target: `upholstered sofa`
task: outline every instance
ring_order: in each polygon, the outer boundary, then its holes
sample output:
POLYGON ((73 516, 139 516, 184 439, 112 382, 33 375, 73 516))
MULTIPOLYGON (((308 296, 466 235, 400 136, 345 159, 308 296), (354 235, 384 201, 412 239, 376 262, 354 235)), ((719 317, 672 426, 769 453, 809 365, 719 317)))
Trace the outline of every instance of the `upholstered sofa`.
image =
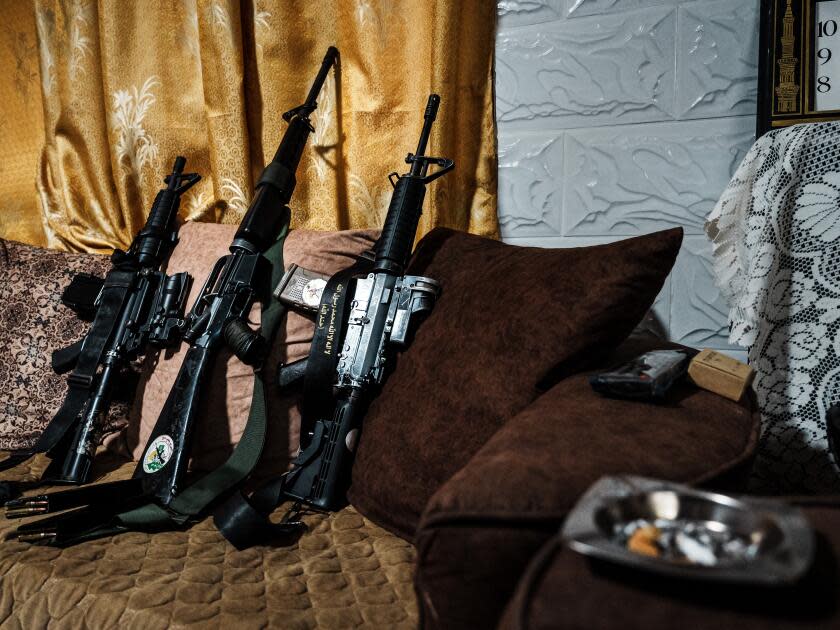
MULTIPOLYGON (((9 541, 0 544, 0 620, 4 627, 132 628, 207 627, 263 628, 489 628, 518 619, 523 576, 541 548, 550 543, 575 499, 601 475, 624 472, 725 489, 741 488, 758 437, 758 418, 748 405, 732 402, 684 383, 662 404, 603 399, 589 388, 588 375, 648 349, 672 345, 645 334, 630 334, 657 294, 679 248, 681 233, 673 230, 612 245, 570 250, 519 248, 441 229, 421 241, 410 270, 440 279, 444 290, 435 311, 419 330, 368 413, 353 474, 349 506, 338 513, 306 515, 309 531, 292 544, 260 545, 240 552, 226 542, 207 518, 182 531, 128 533, 61 549, 9 541)), ((119 453, 104 452, 97 463, 98 482, 129 476, 134 465, 119 453)), ((32 252, 11 243, 5 250, 6 279, 21 273, 32 252)), ((47 462, 39 458, 1 475, 3 479, 34 480, 47 462)), ((7 537, 17 523, 0 518, 0 533, 7 537)), ((62 309, 55 294, 46 301, 56 314, 62 309)), ((14 370, 0 375, 3 388, 14 380, 14 370)), ((68 254, 48 253, 54 263, 68 254)), ((17 413, 27 405, 18 397, 17 413)))
POLYGON ((803 578, 793 585, 769 588, 673 579, 591 561, 564 549, 556 535, 536 553, 522 577, 497 627, 501 630, 544 630, 560 628, 572 630, 647 630, 653 628, 711 628, 749 630, 827 630, 840 627, 840 582, 837 578, 838 550, 840 546, 840 497, 787 497, 788 501, 801 509, 815 531, 816 543, 813 565, 803 578))

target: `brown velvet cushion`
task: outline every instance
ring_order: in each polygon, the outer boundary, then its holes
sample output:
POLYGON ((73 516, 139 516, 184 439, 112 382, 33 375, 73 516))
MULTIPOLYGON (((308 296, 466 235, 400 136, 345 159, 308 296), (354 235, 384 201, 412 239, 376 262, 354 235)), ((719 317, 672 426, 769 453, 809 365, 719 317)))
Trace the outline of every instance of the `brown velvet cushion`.
MULTIPOLYGON (((75 274, 82 272, 103 276, 110 267, 109 257, 103 255, 70 253, 47 250, 11 241, 0 240, 0 450, 24 449, 32 446, 61 405, 67 390, 65 376, 57 375, 51 368, 51 352, 77 342, 89 330, 89 323, 79 320, 73 311, 61 304, 60 296, 75 274)), ((113 431, 127 421, 127 404, 117 402, 112 408, 106 431, 113 431)))
POLYGON ((528 567, 498 627, 502 630, 553 630, 557 628, 572 630, 670 630, 676 627, 751 630, 774 630, 793 629, 824 630, 840 628, 840 585, 838 561, 840 557, 840 498, 797 500, 817 533, 815 561, 810 572, 796 585, 789 587, 751 587, 690 581, 630 570, 603 562, 593 562, 563 547, 557 537, 547 543, 528 567))
MULTIPOLYGON (((223 350, 201 404, 201 425, 195 434, 191 467, 198 470, 209 470, 221 464, 238 442, 246 423, 253 395, 253 370, 233 356, 229 350, 223 350)), ((314 328, 312 320, 290 312, 279 330, 267 362, 269 436, 261 465, 262 473, 284 468, 299 441, 300 420, 296 397, 282 396, 273 385, 277 362, 290 362, 307 356, 314 328)), ((284 244, 284 265, 295 263, 313 271, 330 274, 351 265, 357 256, 372 247, 379 233, 373 230, 325 231, 291 230, 284 244)), ((132 412, 132 429, 126 433, 126 447, 136 460, 140 457, 179 370, 187 349, 184 343, 177 351, 165 353, 152 362, 147 362, 132 412)), ((195 278, 186 308, 191 307, 206 277, 219 257, 227 254, 237 226, 188 222, 180 229, 180 241, 170 257, 168 273, 187 271, 195 278)), ((256 304, 251 314, 252 324, 259 325, 260 309, 256 304)))
MULTIPOLYGON (((416 538, 419 556, 416 580, 427 628, 493 628, 529 559, 558 528, 567 512, 588 486, 605 474, 628 473, 694 483, 732 476, 732 468, 745 468, 755 448, 759 423, 758 415, 726 399, 686 384, 678 388, 664 405, 604 398, 591 391, 588 372, 564 379, 500 429, 467 464, 436 492, 427 505, 416 538)), ((674 345, 654 340, 630 338, 605 365, 629 359, 648 349, 674 345)))
POLYGON ((436 229, 420 241, 409 273, 431 276, 441 283, 443 291, 429 319, 420 326, 413 344, 398 358, 396 371, 391 374, 366 416, 349 494, 351 502, 366 516, 403 537, 411 537, 428 498, 481 447, 501 425, 536 398, 538 383, 575 371, 598 354, 611 350, 628 335, 650 306, 670 270, 681 244, 682 230, 674 229, 596 247, 557 249, 518 247, 447 229, 436 229))

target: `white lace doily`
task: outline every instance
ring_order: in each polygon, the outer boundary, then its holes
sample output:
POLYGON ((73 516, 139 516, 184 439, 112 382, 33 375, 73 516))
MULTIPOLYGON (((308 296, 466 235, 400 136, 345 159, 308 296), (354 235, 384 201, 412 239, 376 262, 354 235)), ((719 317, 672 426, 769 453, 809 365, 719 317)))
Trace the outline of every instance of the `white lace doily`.
POLYGON ((799 125, 768 133, 757 141, 742 162, 707 221, 706 231, 714 244, 714 265, 718 286, 729 305, 730 342, 749 348, 749 362, 756 371, 755 389, 762 414, 762 432, 751 486, 754 491, 781 493, 840 492, 840 472, 829 455, 825 421, 826 408, 840 401, 840 166, 840 122, 799 125))

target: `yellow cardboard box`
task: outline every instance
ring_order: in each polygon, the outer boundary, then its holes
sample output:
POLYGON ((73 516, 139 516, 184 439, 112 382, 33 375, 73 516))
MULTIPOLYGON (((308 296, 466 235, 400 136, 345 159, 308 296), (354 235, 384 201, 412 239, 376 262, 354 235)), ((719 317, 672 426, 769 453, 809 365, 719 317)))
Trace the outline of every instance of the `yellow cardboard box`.
POLYGON ((754 378, 755 372, 750 366, 726 355, 709 349, 705 349, 698 353, 690 362, 688 370, 689 376, 698 387, 708 390, 735 401, 739 401, 742 397, 754 378))

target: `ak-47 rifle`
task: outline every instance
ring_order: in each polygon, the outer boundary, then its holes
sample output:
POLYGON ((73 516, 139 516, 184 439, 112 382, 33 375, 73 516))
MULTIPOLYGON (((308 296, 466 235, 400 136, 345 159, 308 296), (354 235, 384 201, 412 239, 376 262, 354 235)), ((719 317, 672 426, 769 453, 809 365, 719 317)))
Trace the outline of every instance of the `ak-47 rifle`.
POLYGON ((440 289, 439 283, 428 277, 403 275, 413 247, 427 185, 454 168, 453 160, 424 155, 441 98, 432 93, 425 108, 424 123, 416 153, 408 155, 409 173, 389 175, 394 190, 381 236, 377 242, 372 261, 366 258, 326 281, 316 315, 316 329, 308 358, 281 367, 277 380, 287 388, 303 381, 301 448, 288 473, 267 483, 249 497, 237 493, 213 512, 216 525, 231 543, 241 549, 289 533, 305 506, 320 510, 336 510, 345 504, 355 447, 368 403, 384 379, 387 356, 394 346, 406 346, 416 323, 432 309, 440 289), (267 515, 283 500, 291 499, 296 503, 279 525, 270 522, 267 515), (440 168, 429 174, 432 163, 440 168))
POLYGON ((177 241, 176 217, 181 196, 201 178, 196 174, 183 174, 186 158, 177 157, 171 174, 165 177, 166 187, 158 192, 147 221, 126 252, 115 250, 111 258, 112 266, 104 281, 88 274, 77 276, 65 291, 63 301, 79 312, 95 313, 90 330, 81 341, 54 354, 53 367, 60 373, 73 369, 68 378, 68 392, 62 406, 32 449, 14 453, 0 465, 0 469, 7 469, 38 453, 46 452, 52 461, 44 473, 42 482, 79 485, 88 482, 95 450, 101 439, 117 382, 130 363, 151 348, 173 347, 179 343, 185 302, 192 280, 186 272, 168 276, 159 269, 168 258, 177 241), (94 305, 78 298, 86 291, 90 297, 96 295, 94 305))
MULTIPOLYGON (((247 478, 261 451, 265 423, 261 368, 269 347, 265 338, 246 324, 253 303, 263 301, 263 333, 267 325, 273 266, 266 257, 269 250, 279 253, 290 215, 288 204, 296 185, 295 174, 309 135, 314 129, 309 117, 317 106, 316 99, 331 67, 337 62, 338 50, 330 47, 304 104, 282 115, 289 125, 271 163, 266 166, 258 182, 255 195, 230 245, 230 253, 217 261, 189 313, 184 338, 190 345, 178 374, 133 475, 129 480, 13 501, 6 504, 8 517, 42 514, 81 505, 88 506, 76 511, 21 526, 16 532, 19 540, 64 545, 128 529, 183 524, 199 514, 209 502, 247 478), (248 426, 229 460, 219 468, 189 486, 185 482, 192 438, 196 429, 198 405, 207 387, 211 368, 222 347, 228 347, 242 361, 256 368, 255 394, 248 426)), ((278 314, 278 302, 273 318, 278 314)))

